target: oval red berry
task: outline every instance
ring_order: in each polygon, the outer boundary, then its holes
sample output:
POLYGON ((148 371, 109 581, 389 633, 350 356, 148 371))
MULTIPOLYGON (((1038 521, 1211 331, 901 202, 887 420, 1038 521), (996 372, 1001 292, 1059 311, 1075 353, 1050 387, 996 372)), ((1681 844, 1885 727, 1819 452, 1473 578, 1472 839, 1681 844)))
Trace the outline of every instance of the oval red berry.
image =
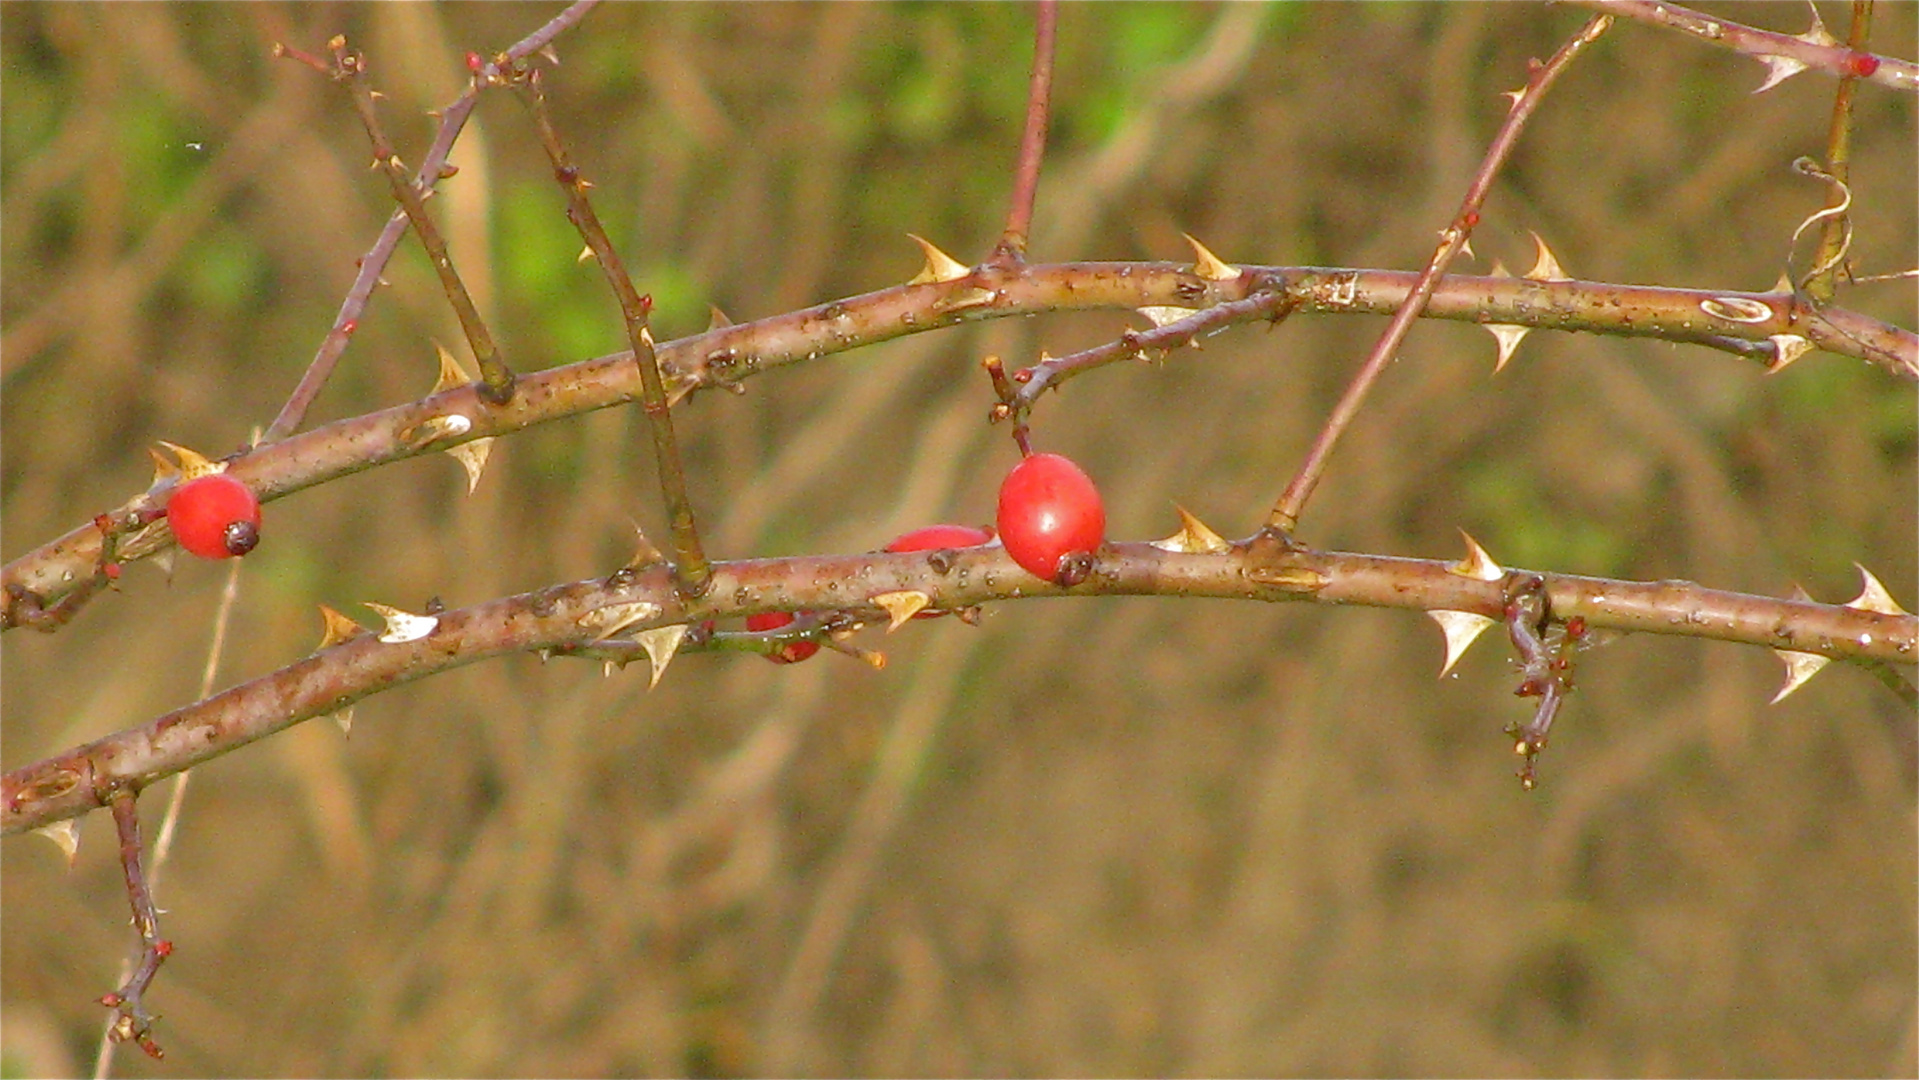
POLYGON ((1100 494, 1090 478, 1072 460, 1056 454, 1036 454, 1023 459, 1004 479, 999 494, 997 524, 1002 543, 1015 561, 1035 576, 1068 587, 1085 579, 1094 553, 1104 540, 1105 517, 1100 494))
POLYGON ((261 518, 259 500, 245 485, 225 474, 217 473, 200 477, 179 487, 169 498, 166 514, 177 542, 190 553, 203 558, 218 559, 245 555, 258 544, 261 518))
MULTIPOLYGON (((772 662, 786 664, 801 662, 817 654, 820 647, 816 641, 801 640, 785 643, 778 652, 764 655, 772 662)), ((746 617, 745 625, 749 631, 760 632, 777 629, 789 625, 795 621, 795 615, 787 612, 763 612, 746 617)))
POLYGON ((893 553, 979 546, 990 542, 994 535, 988 530, 969 526, 950 524, 940 524, 913 530, 898 537, 885 547, 884 551, 893 553))

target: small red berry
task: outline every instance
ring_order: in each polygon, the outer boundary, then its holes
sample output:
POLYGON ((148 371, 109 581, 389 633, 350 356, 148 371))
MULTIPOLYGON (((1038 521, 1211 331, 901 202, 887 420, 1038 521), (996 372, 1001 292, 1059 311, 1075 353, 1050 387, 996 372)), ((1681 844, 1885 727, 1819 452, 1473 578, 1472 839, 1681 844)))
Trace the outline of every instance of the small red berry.
MULTIPOLYGON (((785 643, 777 653, 765 654, 768 660, 782 664, 798 663, 815 655, 820 649, 818 642, 802 640, 785 643)), ((795 615, 787 612, 764 612, 748 616, 745 624, 749 631, 760 632, 777 629, 789 625, 795 621, 795 615)))
POLYGON ((219 559, 248 554, 258 544, 261 518, 259 501, 244 484, 222 473, 214 473, 192 480, 174 491, 168 502, 166 512, 176 539, 182 548, 202 558, 219 559))
MULTIPOLYGON (((912 530, 898 537, 885 547, 886 552, 896 553, 920 551, 936 552, 984 545, 993 541, 993 533, 988 529, 952 524, 941 524, 912 530)), ((934 618, 946 613, 942 611, 919 611, 913 617, 917 619, 934 618)), ((934 555, 931 563, 944 574, 950 566, 939 561, 940 556, 934 555)))
POLYGON ((1025 457, 1006 477, 999 492, 997 525, 1005 549, 1021 567, 1046 580, 1068 587, 1083 582, 1090 572, 1093 554, 1104 541, 1105 518, 1101 496, 1090 478, 1072 460, 1056 454, 1041 453, 1025 457))
POLYGON ((993 534, 985 529, 961 525, 941 524, 913 530, 898 537, 885 547, 884 551, 891 553, 971 547, 989 543, 993 538, 993 534))

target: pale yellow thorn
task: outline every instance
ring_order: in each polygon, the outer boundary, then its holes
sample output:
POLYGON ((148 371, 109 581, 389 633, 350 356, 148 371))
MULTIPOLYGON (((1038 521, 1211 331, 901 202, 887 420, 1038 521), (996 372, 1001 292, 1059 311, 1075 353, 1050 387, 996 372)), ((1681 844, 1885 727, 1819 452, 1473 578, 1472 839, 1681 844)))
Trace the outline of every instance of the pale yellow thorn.
POLYGON ((1827 47, 1837 46, 1841 43, 1825 27, 1816 6, 1808 0, 1808 6, 1812 19, 1811 27, 1805 33, 1798 35, 1796 39, 1810 44, 1827 47))
POLYGON ((1441 627, 1446 643, 1446 658, 1439 675, 1442 679, 1450 672, 1458 660, 1483 632, 1496 621, 1491 618, 1476 613, 1452 610, 1431 610, 1426 613, 1441 627))
POLYGON ((476 439, 450 447, 445 452, 460 463, 467 475, 469 495, 473 494, 482 475, 496 437, 489 436, 476 439))
POLYGON ((602 640, 633 624, 659 615, 662 610, 660 605, 645 600, 604 605, 579 617, 576 624, 595 633, 593 641, 602 640))
POLYGON ((179 466, 170 458, 160 453, 158 449, 149 447, 148 452, 154 464, 154 478, 151 486, 158 486, 167 480, 179 477, 181 473, 179 466))
POLYGON ((1794 290, 1794 286, 1789 276, 1786 272, 1782 271, 1781 275, 1773 287, 1771 291, 1775 293, 1790 293, 1794 290))
MULTIPOLYGON (((179 461, 178 472, 182 481, 190 481, 206 475, 225 471, 225 466, 211 461, 196 451, 186 447, 159 439, 159 445, 165 447, 173 452, 179 461)), ((155 455, 156 461, 161 460, 155 455)))
POLYGON ((1513 91, 1502 92, 1501 96, 1507 96, 1511 103, 1509 107, 1509 111, 1518 107, 1523 100, 1526 94, 1526 89, 1523 87, 1513 91))
POLYGON ((70 818, 54 824, 33 830, 33 832, 53 842, 62 851, 69 870, 76 864, 79 839, 76 819, 70 818))
POLYGON ((561 59, 556 49, 550 41, 537 50, 537 54, 543 57, 556 66, 561 66, 561 59))
POLYGON ((648 690, 656 687, 667 667, 676 655, 689 629, 687 624, 681 623, 649 629, 633 636, 648 654, 651 668, 648 690))
POLYGON ((1752 95, 1762 93, 1778 85, 1787 79, 1805 70, 1807 66, 1804 62, 1787 56, 1775 54, 1769 54, 1755 57, 1766 65, 1768 73, 1762 84, 1753 90, 1752 95))
POLYGON ((1537 232, 1529 230, 1536 246, 1536 259, 1534 267, 1523 275, 1527 279, 1538 281, 1557 281, 1570 280, 1544 241, 1537 232))
POLYGON ((431 392, 437 394, 456 388, 468 385, 474 381, 466 372, 452 353, 436 340, 435 347, 438 358, 438 376, 431 392))
POLYGON ((1153 541, 1150 545, 1162 550, 1179 553, 1206 554, 1220 553, 1229 550, 1231 545, 1183 507, 1175 502, 1174 507, 1181 520, 1181 528, 1175 533, 1161 540, 1153 541))
POLYGON ((871 602, 885 609, 889 614, 888 634, 895 631, 931 602, 931 596, 915 589, 878 594, 869 598, 871 602))
POLYGON ((1495 366, 1495 373, 1501 371, 1511 359, 1520 343, 1530 331, 1530 327, 1513 324, 1479 324, 1496 339, 1498 351, 1495 366))
POLYGON ((1460 529, 1460 533, 1467 547, 1467 556, 1460 561, 1448 565, 1447 570, 1459 576, 1485 581, 1497 581, 1506 573, 1471 535, 1460 529))
POLYGON ((1192 271, 1203 279, 1215 281, 1229 281, 1241 277, 1242 271, 1238 268, 1225 263, 1190 234, 1181 233, 1195 251, 1195 263, 1192 271))
POLYGON ((387 626, 377 639, 384 643, 404 643, 418 640, 428 635, 437 627, 438 618, 434 616, 416 615, 403 610, 369 602, 362 602, 364 606, 380 614, 387 626))
POLYGON ((576 264, 582 264, 595 258, 595 253, 590 244, 584 246, 580 252, 576 255, 576 264))
POLYGON ((920 236, 908 233, 909 238, 919 245, 924 254, 925 262, 922 270, 907 283, 913 285, 953 281, 971 274, 971 269, 945 253, 920 236))
POLYGON ((400 441, 411 448, 419 448, 442 439, 464 435, 472 429, 472 420, 468 417, 457 412, 435 416, 403 429, 399 434, 400 441))
POLYGON ((1471 238, 1467 237, 1462 242, 1460 250, 1460 254, 1467 258, 1476 258, 1476 254, 1472 247, 1471 238))
POLYGON ((1326 574, 1310 567, 1273 567, 1253 566, 1244 571, 1246 578, 1257 584, 1268 585, 1290 592, 1315 593, 1327 586, 1333 580, 1326 574))
POLYGON ((1792 334, 1776 334, 1767 338, 1775 346, 1775 358, 1768 366, 1768 373, 1777 373, 1796 361, 1812 349, 1812 343, 1804 336, 1792 334))
POLYGON ((657 547, 646 535, 637 521, 631 521, 636 537, 636 550, 625 566, 630 569, 640 569, 661 564, 667 560, 657 547))
POLYGON ((321 603, 319 610, 323 623, 323 635, 315 651, 326 649, 344 642, 365 632, 358 623, 327 605, 321 603))
POLYGON ((1198 309, 1174 306, 1148 306, 1137 308, 1138 312, 1153 322, 1155 328, 1163 327, 1195 313, 1198 309))
POLYGON ((958 311, 989 304, 994 301, 996 294, 991 290, 974 286, 936 301, 935 307, 941 310, 958 311))
POLYGON ((1854 609, 1890 615, 1908 615, 1897 603, 1882 583, 1862 565, 1856 562, 1854 564, 1863 578, 1863 587, 1860 595, 1844 605, 1854 609))
POLYGON ((1497 277, 1512 277, 1513 275, 1500 258, 1495 257, 1491 267, 1488 272, 1488 276, 1497 277))
POLYGON ((734 325, 733 321, 718 306, 709 304, 709 321, 708 332, 734 325))
POLYGON ((344 737, 350 738, 354 712, 353 708, 349 708, 333 714, 331 718, 341 730, 344 737))
POLYGON ((1776 649, 1775 653, 1786 666, 1786 677, 1784 683, 1768 704, 1776 704, 1795 691, 1830 662, 1828 657, 1816 654, 1776 649))

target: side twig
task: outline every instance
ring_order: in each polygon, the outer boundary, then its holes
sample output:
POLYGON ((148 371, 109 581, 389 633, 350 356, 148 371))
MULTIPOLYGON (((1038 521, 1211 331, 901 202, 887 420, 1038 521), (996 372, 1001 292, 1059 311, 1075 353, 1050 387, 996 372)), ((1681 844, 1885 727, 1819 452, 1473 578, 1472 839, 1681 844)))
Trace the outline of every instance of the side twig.
POLYGON ((1024 126, 1020 142, 1008 217, 1001 237, 990 260, 994 265, 1017 265, 1024 261, 1029 236, 1038 181, 1048 133, 1058 10, 1057 0, 1037 0, 1035 46, 1024 126))
MULTIPOLYGON (((1839 81, 1829 127, 1825 159, 1827 172, 1841 189, 1829 197, 1839 200, 1850 200, 1846 186, 1849 182, 1853 102, 1857 81, 1857 74, 1849 70, 1839 81)), ((1835 297, 1837 280, 1851 239, 1851 223, 1849 215, 1842 213, 1828 218, 1823 225, 1813 265, 1820 269, 1804 286, 1806 293, 1815 303, 1830 303, 1835 297)), ((1855 0, 1852 9, 1852 21, 1848 36, 1848 48, 1862 49, 1869 37, 1873 6, 1871 0, 1855 0)))
POLYGON ((542 72, 536 68, 519 80, 522 99, 527 103, 557 179, 568 200, 568 215, 599 262, 619 304, 634 360, 641 376, 643 406, 651 431, 658 475, 676 549, 673 571, 678 590, 683 596, 698 597, 710 586, 711 570, 702 549, 674 430, 668 398, 648 323, 651 299, 639 295, 585 193, 592 186, 573 163, 551 119, 544 94, 542 72))
POLYGON ((116 788, 108 799, 119 839, 121 861, 135 929, 140 938, 141 954, 130 978, 117 990, 102 996, 99 1002, 117 1012, 109 1031, 114 1042, 133 1041, 152 1058, 163 1058, 164 1052, 151 1035, 153 1016, 145 1009, 143 996, 164 960, 172 953, 172 943, 159 937, 156 908, 142 862, 143 855, 138 818, 136 789, 130 785, 116 788))
MULTIPOLYGON (((334 59, 330 74, 344 83, 371 144, 375 166, 384 173, 392 193, 424 247, 481 369, 480 398, 496 406, 511 401, 514 378, 454 265, 445 241, 424 204, 424 192, 413 183, 378 118, 375 92, 367 84, 365 55, 347 48, 344 36, 337 36, 328 43, 334 59)), ((451 175, 451 166, 444 166, 438 176, 443 179, 451 175)))
POLYGON ((1332 412, 1298 470, 1269 515, 1268 528, 1286 539, 1296 530, 1299 515, 1320 480, 1338 440, 1352 422, 1371 388, 1393 358, 1415 319, 1421 314, 1440 277, 1469 239, 1491 185, 1543 95, 1567 65, 1611 25, 1611 16, 1597 15, 1543 65, 1534 63, 1526 86, 1515 93, 1512 108, 1482 162, 1453 221, 1442 234, 1442 244, 1332 412))

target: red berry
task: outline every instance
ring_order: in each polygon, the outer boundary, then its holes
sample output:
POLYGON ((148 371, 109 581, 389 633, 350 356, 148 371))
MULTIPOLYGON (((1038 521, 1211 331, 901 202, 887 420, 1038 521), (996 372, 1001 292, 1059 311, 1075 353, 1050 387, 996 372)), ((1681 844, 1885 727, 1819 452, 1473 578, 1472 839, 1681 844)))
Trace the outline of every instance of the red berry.
POLYGON ((970 526, 941 524, 916 529, 902 535, 887 545, 883 551, 893 553, 977 546, 989 543, 994 536, 990 531, 970 526))
MULTIPOLYGON (((885 551, 894 553, 956 549, 984 545, 994 540, 991 530, 969 526, 950 524, 940 524, 912 530, 898 537, 886 546, 885 551)), ((945 611, 919 611, 913 617, 917 619, 936 618, 945 611)), ((946 567, 935 561, 935 565, 944 574, 946 567)))
MULTIPOLYGON (((817 642, 801 640, 785 643, 777 653, 765 654, 767 659, 776 663, 787 664, 801 662, 816 654, 820 647, 817 642)), ((789 625, 795 621, 795 615, 787 612, 764 612, 748 616, 745 624, 749 631, 760 632, 777 629, 789 625)))
POLYGON ((1105 518, 1101 496, 1090 478, 1073 461, 1060 455, 1041 453, 1024 458, 1004 479, 999 493, 997 525, 1005 549, 1021 567, 1046 580, 1068 587, 1082 582, 1090 572, 1093 554, 1104 541, 1105 518))
POLYGON ((258 544, 261 517, 259 501, 244 484, 222 473, 214 473, 192 480, 174 491, 167 504, 166 513, 177 541, 187 551, 203 558, 220 559, 248 554, 258 544))

